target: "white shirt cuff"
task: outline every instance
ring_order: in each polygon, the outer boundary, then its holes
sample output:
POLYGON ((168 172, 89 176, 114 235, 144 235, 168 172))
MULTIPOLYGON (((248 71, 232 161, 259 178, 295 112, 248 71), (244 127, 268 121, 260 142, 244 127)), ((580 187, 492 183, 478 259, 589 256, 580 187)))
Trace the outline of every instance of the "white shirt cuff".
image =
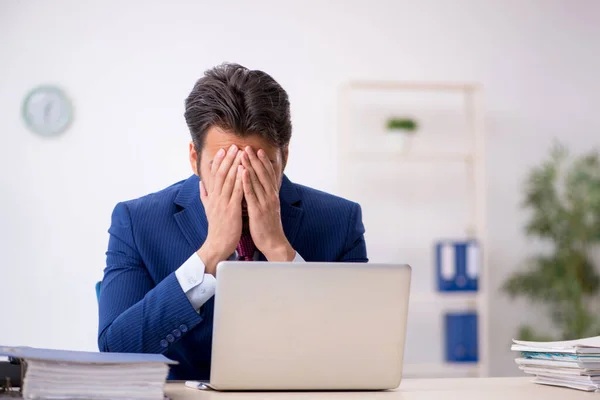
MULTIPOLYGON (((209 274, 205 274, 205 265, 195 252, 188 260, 175 271, 176 278, 186 296, 194 308, 198 310, 215 294, 216 281, 215 277, 209 274)), ((306 262, 297 251, 293 262, 306 262)))
POLYGON ((194 308, 198 310, 215 294, 216 282, 215 277, 209 274, 205 274, 205 265, 195 252, 188 260, 175 271, 175 275, 184 293, 194 308))

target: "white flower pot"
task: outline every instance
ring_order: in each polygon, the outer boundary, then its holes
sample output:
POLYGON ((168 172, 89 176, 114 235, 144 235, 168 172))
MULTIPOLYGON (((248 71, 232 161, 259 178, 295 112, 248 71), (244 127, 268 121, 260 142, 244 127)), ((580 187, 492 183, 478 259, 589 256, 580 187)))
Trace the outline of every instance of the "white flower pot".
POLYGON ((386 140, 390 147, 389 149, 394 151, 401 152, 405 153, 410 151, 411 146, 414 134, 414 132, 409 132, 405 130, 399 129, 391 129, 386 131, 387 139, 386 140))

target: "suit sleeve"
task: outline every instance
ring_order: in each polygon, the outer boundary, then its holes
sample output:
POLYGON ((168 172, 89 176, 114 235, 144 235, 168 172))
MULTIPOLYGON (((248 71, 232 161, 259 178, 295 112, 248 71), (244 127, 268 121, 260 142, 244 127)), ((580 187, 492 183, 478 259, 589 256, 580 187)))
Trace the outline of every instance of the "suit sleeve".
POLYGON ((115 352, 164 353, 186 333, 202 322, 202 316, 193 307, 183 291, 174 272, 156 285, 148 272, 138 251, 134 239, 132 222, 127 203, 118 203, 113 212, 105 268, 99 299, 99 328, 98 343, 100 351, 115 352))
POLYGON ((365 229, 362 220, 362 211, 359 204, 354 204, 350 216, 344 251, 339 261, 344 262, 368 262, 366 246, 364 237, 365 229))

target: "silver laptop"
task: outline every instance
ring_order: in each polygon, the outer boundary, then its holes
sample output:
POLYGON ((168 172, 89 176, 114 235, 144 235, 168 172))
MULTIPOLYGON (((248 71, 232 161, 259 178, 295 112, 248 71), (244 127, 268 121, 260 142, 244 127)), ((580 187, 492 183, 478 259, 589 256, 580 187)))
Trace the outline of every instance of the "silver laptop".
POLYGON ((257 262, 223 262, 219 264, 215 299, 211 373, 208 386, 216 390, 378 390, 397 388, 401 381, 411 274, 411 266, 359 263, 279 263, 257 262))

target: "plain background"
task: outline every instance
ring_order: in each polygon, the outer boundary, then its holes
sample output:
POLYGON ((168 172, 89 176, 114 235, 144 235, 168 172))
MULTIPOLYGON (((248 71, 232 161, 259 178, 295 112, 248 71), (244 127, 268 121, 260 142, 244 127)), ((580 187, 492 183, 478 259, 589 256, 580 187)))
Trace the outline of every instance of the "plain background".
POLYGON ((116 202, 156 191, 190 175, 187 159, 188 134, 183 117, 183 100, 204 70, 227 60, 269 72, 288 91, 292 105, 294 129, 288 174, 292 180, 331 192, 336 192, 336 92, 340 84, 351 79, 479 82, 485 87, 487 146, 487 201, 491 295, 491 375, 518 375, 508 345, 520 321, 545 322, 540 310, 521 302, 511 302, 496 289, 534 249, 521 230, 526 215, 520 207, 522 183, 529 169, 542 160, 555 137, 579 152, 597 145, 600 126, 597 107, 600 102, 600 2, 591 0, 419 1, 232 1, 0 0, 0 305, 0 343, 96 350, 97 314, 93 284, 102 277, 110 214, 116 202), (20 106, 27 91, 41 83, 57 84, 67 91, 75 106, 75 122, 64 136, 48 140, 30 133, 22 123, 20 106))

